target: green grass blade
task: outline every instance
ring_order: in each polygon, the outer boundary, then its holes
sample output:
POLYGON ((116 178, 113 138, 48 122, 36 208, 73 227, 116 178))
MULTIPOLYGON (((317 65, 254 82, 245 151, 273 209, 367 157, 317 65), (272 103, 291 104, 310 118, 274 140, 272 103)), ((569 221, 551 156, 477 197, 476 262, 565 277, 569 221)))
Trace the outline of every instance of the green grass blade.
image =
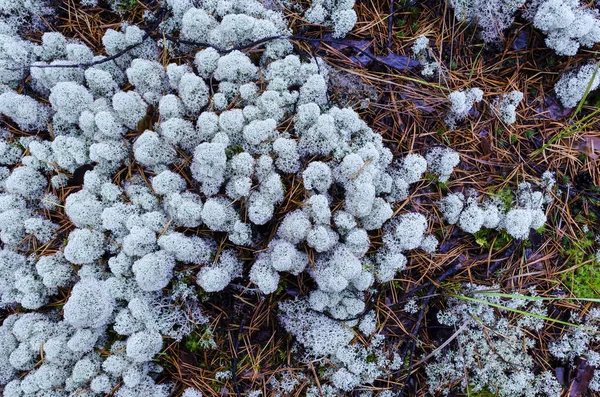
POLYGON ((498 292, 488 291, 474 291, 471 293, 475 294, 498 297, 514 299, 519 299, 531 301, 562 301, 560 300, 569 301, 582 301, 587 302, 600 303, 600 298, 588 298, 566 297, 550 297, 532 296, 528 296, 516 294, 511 294, 498 292))
MULTIPOLYGON (((600 110, 600 109, 597 109, 590 114, 579 120, 556 135, 540 148, 533 153, 532 156, 535 157, 544 151, 551 145, 555 143, 559 140, 569 136, 573 134, 590 125, 590 124, 585 125, 581 127, 581 123, 596 115, 600 110)), ((588 96, 594 81, 598 72, 600 68, 600 62, 598 62, 590 80, 587 85, 583 96, 581 100, 580 100, 576 109, 571 117, 571 121, 581 110, 588 96)))
POLYGON ((580 111, 588 96, 599 69, 600 67, 600 63, 599 61, 595 68, 591 78, 586 87, 586 89, 582 98, 579 102, 577 107, 572 117, 575 117, 580 111))
POLYGON ((498 304, 475 298, 468 297, 463 295, 450 294, 449 296, 454 298, 473 302, 487 305, 493 307, 513 312, 519 314, 532 317, 559 324, 574 327, 595 333, 599 332, 592 328, 556 319, 550 317, 528 312, 526 311, 508 307, 498 304))

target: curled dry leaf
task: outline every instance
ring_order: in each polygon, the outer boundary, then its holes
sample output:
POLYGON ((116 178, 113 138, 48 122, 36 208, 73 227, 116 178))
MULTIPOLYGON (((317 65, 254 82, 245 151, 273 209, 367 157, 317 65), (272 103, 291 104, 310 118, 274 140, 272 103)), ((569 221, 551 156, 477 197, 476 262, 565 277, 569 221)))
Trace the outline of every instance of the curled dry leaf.
POLYGON ((519 31, 512 44, 513 49, 518 51, 523 49, 527 47, 529 43, 530 33, 528 30, 523 29, 519 31))
MULTIPOLYGON (((384 56, 378 56, 373 53, 372 46, 373 42, 368 40, 338 39, 334 39, 329 35, 325 35, 323 41, 324 44, 339 51, 347 56, 358 67, 367 67, 374 61, 381 64, 396 70, 410 70, 420 67, 420 63, 416 60, 406 56, 394 53, 391 53, 384 56)), ((322 43, 315 45, 324 50, 322 43)))
POLYGON ((586 135, 577 142, 576 149, 579 152, 594 160, 600 159, 600 138, 593 136, 586 135))
POLYGON ((566 108, 561 105, 559 101, 554 94, 544 96, 544 102, 537 107, 536 106, 536 111, 543 117, 547 119, 553 120, 557 120, 562 119, 569 116, 572 112, 572 108, 566 108))
POLYGON ((585 357, 578 357, 575 361, 577 366, 575 372, 575 377, 571 385, 570 390, 569 397, 577 397, 585 394, 588 390, 590 382, 594 374, 595 367, 590 365, 588 361, 585 357))

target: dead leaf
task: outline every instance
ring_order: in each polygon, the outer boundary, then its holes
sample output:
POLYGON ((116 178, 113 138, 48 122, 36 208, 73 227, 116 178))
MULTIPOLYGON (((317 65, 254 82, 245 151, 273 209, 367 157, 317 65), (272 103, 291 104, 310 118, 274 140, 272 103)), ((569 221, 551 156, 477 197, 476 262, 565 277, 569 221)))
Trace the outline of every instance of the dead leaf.
POLYGON ((365 40, 356 40, 345 38, 344 39, 332 40, 332 35, 327 35, 327 33, 324 37, 324 41, 333 48, 338 50, 342 50, 348 48, 355 49, 353 50, 359 49, 363 51, 368 49, 371 45, 373 41, 365 40), (331 40, 331 42, 328 41, 331 40))
POLYGON ((435 108, 427 103, 423 100, 418 98, 413 94, 411 94, 404 90, 400 90, 399 93, 400 97, 404 100, 407 100, 413 104, 416 109, 425 114, 430 114, 434 112, 435 108))
POLYGON ((377 57, 378 61, 387 66, 397 70, 408 70, 416 68, 421 66, 420 62, 416 61, 416 60, 409 57, 393 53, 391 53, 385 56, 381 56, 377 57))
POLYGON ((491 137, 488 131, 484 129, 482 129, 479 133, 481 140, 480 142, 482 151, 485 157, 488 157, 492 152, 492 144, 491 137))
POLYGON ((137 127, 138 132, 141 133, 145 132, 147 130, 152 130, 155 124, 158 120, 157 114, 154 106, 150 104, 147 108, 146 115, 138 122, 137 127))
POLYGON ((575 378, 571 384, 569 397, 577 397, 583 395, 587 392, 590 382, 594 374, 595 368, 596 367, 588 365, 588 360, 584 357, 578 357, 575 361, 577 366, 575 371, 575 378))
POLYGON ((555 95, 547 95, 544 99, 544 103, 536 108, 536 111, 548 119, 555 120, 562 119, 569 116, 572 112, 572 108, 566 108, 561 105, 560 102, 555 95))
POLYGON ((519 50, 526 48, 528 46, 530 34, 528 30, 522 29, 524 30, 520 30, 513 42, 512 45, 513 49, 518 51, 519 50))
POLYGON ((555 369, 555 373, 558 383, 564 387, 566 384, 565 378, 566 376, 566 369, 563 367, 558 367, 555 369))
POLYGON ((322 42, 314 42, 312 45, 322 50, 326 50, 323 44, 329 47, 339 51, 343 54, 358 67, 367 67, 372 62, 375 57, 370 48, 372 44, 372 41, 366 40, 355 40, 347 38, 341 39, 335 39, 329 34, 325 34, 322 42))
MULTIPOLYGON (((419 62, 406 56, 394 53, 383 56, 376 56, 372 50, 372 41, 365 40, 341 39, 335 39, 330 35, 325 35, 322 42, 328 46, 341 52, 349 58, 357 67, 367 67, 374 61, 396 70, 410 70, 421 66, 419 62)), ((312 44, 323 48, 322 43, 312 44)))
POLYGON ((576 150, 581 153, 594 160, 600 159, 600 138, 593 136, 586 135, 580 139, 577 143, 576 150))

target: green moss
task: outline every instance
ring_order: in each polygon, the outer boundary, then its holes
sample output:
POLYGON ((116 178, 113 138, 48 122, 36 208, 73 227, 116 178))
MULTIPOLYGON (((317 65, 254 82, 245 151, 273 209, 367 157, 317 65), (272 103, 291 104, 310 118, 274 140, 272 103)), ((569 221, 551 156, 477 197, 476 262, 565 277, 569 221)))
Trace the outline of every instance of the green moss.
POLYGON ((228 147, 225 151, 227 158, 230 159, 235 155, 236 155, 243 152, 244 151, 242 147, 239 145, 235 145, 237 146, 228 147))
POLYGON ((501 231, 497 231, 493 229, 482 228, 481 230, 473 234, 478 245, 484 248, 493 248, 493 250, 497 250, 501 249, 507 245, 511 242, 513 238, 509 234, 502 230, 501 231))
POLYGON ((562 240, 561 249, 562 256, 566 258, 566 268, 572 268, 574 269, 560 275, 562 281, 575 297, 584 298, 600 298, 600 266, 595 255, 594 249, 595 243, 593 232, 587 232, 578 239, 573 239, 565 236, 562 240))
POLYGON ((598 263, 592 262, 581 266, 572 271, 565 273, 562 277, 564 284, 565 282, 566 287, 570 289, 573 295, 579 298, 600 298, 600 268, 598 263))
POLYGON ((447 192, 450 184, 450 180, 443 182, 439 181, 439 176, 428 172, 425 172, 424 176, 423 174, 423 179, 436 183, 440 189, 443 193, 447 192))
POLYGON ((472 391, 473 388, 469 386, 469 391, 466 395, 470 396, 471 397, 495 397, 498 395, 496 394, 495 394, 486 389, 481 390, 476 392, 472 391))
POLYGON ((463 286, 461 283, 457 282, 444 282, 443 285, 443 289, 449 293, 453 294, 458 295, 463 291, 463 286))
POLYGON ((200 329, 191 333, 185 340, 184 343, 187 350, 193 353, 196 353, 202 350, 209 349, 213 349, 218 348, 214 340, 212 332, 210 328, 206 327, 204 329, 200 329))
POLYGON ((538 233, 541 234, 543 234, 549 230, 547 229, 546 225, 543 225, 539 228, 534 230, 538 233))
POLYGON ((405 290, 404 289, 403 285, 401 280, 392 280, 391 282, 390 280, 390 285, 393 289, 401 291, 405 290))
POLYGON ((119 3, 119 4, 117 8, 118 11, 122 12, 131 10, 138 5, 138 0, 124 0, 119 3))
POLYGON ((286 290, 288 286, 288 281, 283 278, 281 278, 279 284, 278 283, 278 288, 275 293, 275 295, 277 295, 281 294, 286 290))
POLYGON ((513 202, 515 198, 514 193, 510 188, 510 187, 507 186, 502 189, 492 193, 491 194, 496 197, 500 199, 504 206, 504 209, 508 211, 510 209, 513 202))

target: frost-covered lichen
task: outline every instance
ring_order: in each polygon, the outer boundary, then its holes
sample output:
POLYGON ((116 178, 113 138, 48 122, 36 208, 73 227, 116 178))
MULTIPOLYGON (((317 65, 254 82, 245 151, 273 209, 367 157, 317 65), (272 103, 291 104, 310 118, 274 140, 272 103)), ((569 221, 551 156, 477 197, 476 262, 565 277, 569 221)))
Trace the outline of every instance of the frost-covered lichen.
POLYGON ((429 45, 429 40, 425 35, 421 35, 414 41, 411 48, 413 55, 419 62, 423 68, 421 74, 426 77, 431 77, 438 73, 439 73, 440 64, 431 56, 431 49, 429 45))
POLYGON ((500 42, 503 38, 503 31, 512 25, 514 20, 516 11, 525 4, 526 0, 512 0, 506 1, 490 0, 448 0, 448 4, 454 9, 454 13, 457 20, 472 22, 477 24, 480 30, 480 35, 485 42, 500 42))
POLYGON ((586 92, 590 92, 596 90, 600 84, 600 71, 598 71, 598 65, 594 63, 585 65, 576 70, 563 74, 555 85, 554 89, 563 106, 568 107, 573 107, 577 106, 584 96, 586 92))
POLYGON ((497 108, 497 112, 498 116, 502 122, 508 125, 515 123, 516 119, 516 111, 517 107, 523 98, 523 93, 515 90, 510 92, 506 94, 501 95, 496 101, 497 108))
MULTIPOLYGON (((400 359, 387 356, 384 336, 376 334, 378 324, 365 299, 381 283, 390 282, 407 266, 411 249, 434 253, 438 243, 426 215, 404 209, 411 185, 419 182, 427 170, 445 183, 460 160, 459 154, 448 148, 434 147, 423 156, 415 153, 395 157, 379 135, 353 109, 336 107, 330 97, 330 77, 324 61, 294 55, 285 14, 252 0, 206 2, 166 0, 161 3, 160 41, 136 25, 124 24, 120 30, 106 29, 100 50, 54 32, 46 32, 37 44, 4 27, 0 39, 0 114, 11 128, 0 133, 0 309, 10 312, 0 328, 0 383, 6 396, 167 396, 174 393, 170 384, 160 382, 157 356, 174 340, 179 342, 206 321, 202 300, 240 288, 236 281, 246 276, 247 291, 268 294, 280 292, 284 275, 303 276, 315 288, 297 301, 280 305, 280 321, 311 357, 328 358, 336 368, 324 375, 332 382, 321 389, 330 395, 346 393, 399 367, 400 359), (373 341, 369 347, 354 343, 354 328, 373 341), (18 68, 33 62, 29 75, 18 68), (251 52, 244 47, 261 39, 251 52)), ((544 221, 538 207, 520 201, 518 210, 528 210, 532 220, 523 231, 521 213, 501 216, 457 197, 447 200, 448 220, 473 233, 477 228, 501 226, 518 237, 544 221)), ((309 22, 332 27, 337 38, 349 32, 357 20, 352 1, 315 1, 304 15, 309 22)), ((453 121, 463 119, 483 93, 475 89, 451 94, 453 121)), ((29 18, 44 3, 0 1, 2 16, 29 18)), ((271 387, 283 390, 293 388, 283 374, 271 387)), ((201 392, 187 388, 183 396, 198 397, 201 392)), ((83 6, 97 6, 95 0, 86 0, 83 6)), ((532 193, 527 203, 539 198, 532 193)))
POLYGON ((591 48, 595 43, 600 42, 600 19, 597 10, 582 5, 579 0, 545 0, 533 2, 530 13, 534 26, 542 31, 547 36, 545 42, 548 47, 556 51, 557 55, 566 55, 571 56, 576 55, 581 46, 591 48))
MULTIPOLYGON (((456 333, 455 338, 450 345, 436 352, 435 356, 425 367, 430 394, 439 395, 447 394, 457 384, 459 389, 475 393, 485 390, 503 397, 538 396, 557 396, 561 394, 562 387, 552 372, 543 372, 536 375, 534 361, 527 351, 535 346, 536 340, 530 337, 530 333, 540 330, 544 325, 544 321, 539 317, 546 316, 546 308, 541 300, 533 302, 517 297, 507 299, 483 293, 472 294, 475 301, 450 298, 446 309, 439 312, 436 319, 443 325, 449 327, 456 333), (511 314, 516 311, 527 312, 518 317, 510 321, 511 314)), ((486 286, 467 285, 463 291, 467 294, 477 291, 489 290, 486 286)))
POLYGON ((464 91, 453 91, 448 96, 450 103, 450 110, 446 117, 445 121, 449 128, 455 129, 457 122, 464 120, 469 114, 474 104, 481 101, 483 97, 483 91, 480 89, 475 87, 464 91))
POLYGON ((553 200, 550 192, 555 183, 551 172, 543 175, 543 181, 536 186, 526 182, 519 184, 518 189, 514 192, 516 199, 510 203, 506 203, 494 196, 478 201, 476 197, 466 197, 462 194, 449 194, 440 201, 440 210, 445 221, 450 224, 456 224, 464 231, 471 234, 477 233, 483 228, 503 230, 515 239, 527 239, 532 229, 540 229, 546 223, 546 215, 544 211, 544 206, 553 200))
POLYGON ((327 0, 318 0, 312 2, 311 6, 305 13, 305 17, 310 23, 326 25, 334 29, 333 37, 343 37, 352 29, 357 21, 357 16, 354 10, 354 0, 345 0, 341 1, 327 0))
MULTIPOLYGON (((311 310, 309 304, 302 300, 294 302, 290 302, 280 305, 280 319, 286 330, 292 334, 308 353, 308 359, 312 359, 325 357, 336 366, 336 370, 328 372, 328 376, 331 380, 330 392, 337 390, 343 393, 348 393, 361 384, 371 383, 378 377, 383 375, 386 371, 399 369, 400 364, 397 355, 388 356, 385 349, 383 335, 374 335, 371 344, 366 347, 359 343, 350 343, 355 336, 348 326, 357 322, 342 322, 336 321, 320 313, 311 310)), ((374 319, 374 315, 367 315, 361 322, 360 328, 366 331, 373 331, 371 323, 374 319)), ((368 332, 367 337, 372 335, 368 332)))

